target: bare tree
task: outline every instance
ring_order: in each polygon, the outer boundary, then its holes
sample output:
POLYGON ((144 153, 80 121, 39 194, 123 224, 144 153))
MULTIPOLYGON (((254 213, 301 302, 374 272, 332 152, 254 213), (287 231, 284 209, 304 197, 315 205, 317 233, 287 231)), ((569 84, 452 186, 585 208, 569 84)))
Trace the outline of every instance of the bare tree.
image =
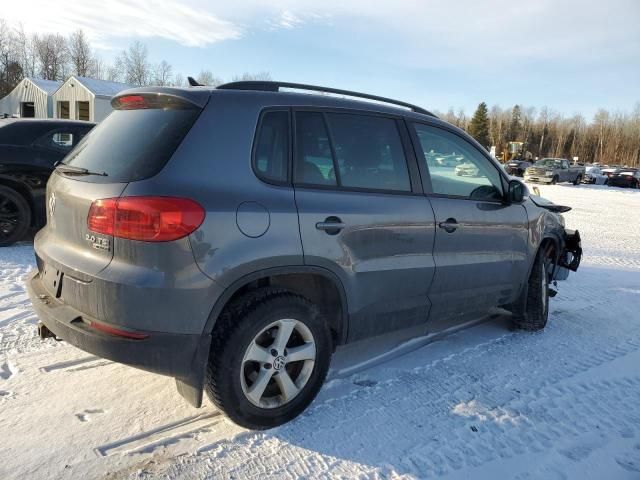
POLYGON ((196 80, 202 85, 213 86, 217 86, 223 83, 223 82, 220 78, 215 76, 211 71, 207 70, 201 71, 196 80))
POLYGON ((171 85, 173 73, 173 69, 171 65, 166 61, 162 60, 155 68, 153 83, 159 86, 166 86, 171 85))
POLYGON ((255 73, 250 73, 246 72, 241 75, 237 75, 232 78, 232 81, 271 81, 272 79, 271 74, 266 71, 255 73))
POLYGON ((50 80, 63 80, 67 72, 68 51, 65 38, 59 34, 44 34, 41 36, 34 35, 34 39, 38 61, 42 78, 50 80))
POLYGON ((180 73, 178 73, 173 77, 172 86, 180 87, 185 85, 186 84, 184 76, 180 73))
POLYGON ((70 35, 68 42, 69 59, 71 63, 73 73, 77 75, 85 77, 89 75, 94 61, 90 45, 83 30, 79 29, 70 35))
POLYGON ((148 59, 148 51, 146 46, 139 41, 135 41, 127 50, 122 52, 119 58, 125 82, 134 85, 142 86, 150 84, 152 80, 152 69, 148 59))

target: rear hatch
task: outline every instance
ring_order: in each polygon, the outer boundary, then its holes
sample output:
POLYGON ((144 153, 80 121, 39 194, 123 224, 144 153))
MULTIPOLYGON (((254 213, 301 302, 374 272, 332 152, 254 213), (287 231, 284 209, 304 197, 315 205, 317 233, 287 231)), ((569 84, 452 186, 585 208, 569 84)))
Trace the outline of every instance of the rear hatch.
POLYGON ((77 280, 86 281, 109 265, 114 255, 114 239, 112 235, 94 231, 88 225, 90 212, 93 221, 100 220, 102 200, 119 198, 129 183, 152 177, 162 169, 191 128, 209 97, 209 92, 202 90, 191 92, 175 89, 139 89, 127 91, 112 100, 114 112, 88 134, 67 156, 56 169, 48 182, 46 195, 47 225, 37 236, 35 244, 40 271, 45 278, 45 285, 49 290, 55 289, 56 277, 62 273, 75 276, 77 280), (46 281, 52 275, 51 282, 46 281))

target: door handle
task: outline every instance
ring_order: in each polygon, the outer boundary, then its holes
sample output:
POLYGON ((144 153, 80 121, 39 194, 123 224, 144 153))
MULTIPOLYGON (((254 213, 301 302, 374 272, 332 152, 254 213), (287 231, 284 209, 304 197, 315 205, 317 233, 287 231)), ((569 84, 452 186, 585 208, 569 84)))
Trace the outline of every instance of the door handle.
POLYGON ((441 222, 438 224, 439 228, 445 229, 444 230, 448 233, 453 233, 456 229, 460 227, 460 226, 454 218, 448 218, 445 222, 441 222))
POLYGON ((316 223, 316 229, 321 230, 330 235, 334 235, 338 234, 338 233, 347 226, 337 217, 327 217, 324 222, 320 222, 316 223))

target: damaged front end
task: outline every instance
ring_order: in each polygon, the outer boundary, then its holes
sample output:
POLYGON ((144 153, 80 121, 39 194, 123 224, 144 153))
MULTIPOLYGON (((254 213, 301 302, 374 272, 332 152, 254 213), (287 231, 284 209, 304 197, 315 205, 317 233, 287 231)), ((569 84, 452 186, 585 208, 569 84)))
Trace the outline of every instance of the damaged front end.
POLYGON ((570 271, 576 272, 581 262, 582 254, 581 239, 579 231, 565 230, 563 246, 560 253, 553 278, 555 280, 565 280, 568 278, 570 271))

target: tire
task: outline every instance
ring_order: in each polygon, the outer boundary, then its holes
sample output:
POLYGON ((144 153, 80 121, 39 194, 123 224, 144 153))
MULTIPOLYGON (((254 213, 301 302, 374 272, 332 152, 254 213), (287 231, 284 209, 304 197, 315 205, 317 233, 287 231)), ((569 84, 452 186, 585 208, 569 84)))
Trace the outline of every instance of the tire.
POLYGON ((22 239, 30 228, 32 215, 30 207, 28 202, 21 194, 9 187, 0 186, 0 247, 8 246, 22 239))
POLYGON ((552 178, 551 185, 556 185, 558 182, 558 176, 555 176, 552 178))
POLYGON ((573 184, 576 186, 580 185, 580 184, 582 181, 582 176, 580 175, 578 175, 574 181, 573 184))
POLYGON ((276 427, 293 419, 306 409, 321 388, 329 367, 332 350, 332 342, 329 330, 317 307, 304 297, 282 290, 262 289, 241 298, 222 313, 214 330, 205 384, 205 390, 209 399, 233 421, 243 427, 260 430, 276 427), (301 356, 314 356, 313 360, 290 361, 292 350, 297 347, 301 356), (283 351, 278 345, 281 331, 283 338, 289 326, 293 330, 283 351), (315 347, 312 354, 309 346, 312 341, 315 347), (285 393, 287 389, 292 397, 287 399, 285 393), (261 392, 258 384, 265 385, 261 392), (252 357, 261 359, 255 362, 252 357), (306 355, 302 355, 302 346, 306 355))
POLYGON ((541 330, 546 326, 548 318, 549 300, 549 272, 550 264, 549 260, 545 256, 541 248, 538 253, 529 278, 526 292, 514 312, 513 319, 514 325, 518 328, 531 331, 541 330))

